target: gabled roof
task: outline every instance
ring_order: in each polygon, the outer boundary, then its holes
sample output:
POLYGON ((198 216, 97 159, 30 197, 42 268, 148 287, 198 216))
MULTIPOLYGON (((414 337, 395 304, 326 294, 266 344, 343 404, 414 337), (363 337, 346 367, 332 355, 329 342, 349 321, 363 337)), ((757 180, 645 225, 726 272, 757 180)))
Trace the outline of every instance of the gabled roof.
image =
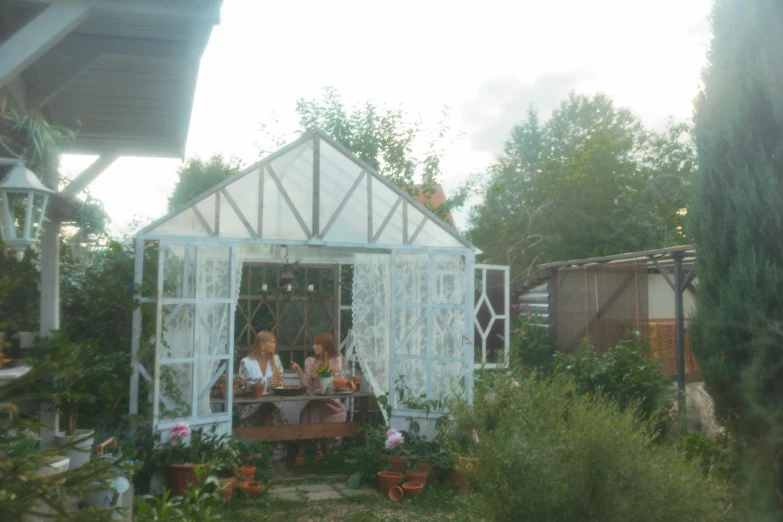
POLYGON ((370 246, 377 248, 404 246, 474 248, 468 241, 397 186, 375 171, 330 137, 317 130, 305 134, 299 139, 245 170, 227 179, 180 208, 137 233, 137 237, 155 238, 168 236, 202 238, 214 237, 234 239, 249 243, 265 241, 320 245, 370 246))

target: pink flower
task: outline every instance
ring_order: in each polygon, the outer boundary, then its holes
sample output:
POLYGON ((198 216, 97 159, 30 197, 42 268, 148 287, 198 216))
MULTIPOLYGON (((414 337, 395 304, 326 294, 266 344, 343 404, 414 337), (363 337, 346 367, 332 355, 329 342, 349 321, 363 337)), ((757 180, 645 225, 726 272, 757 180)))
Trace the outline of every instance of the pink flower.
POLYGON ((386 439, 385 445, 386 449, 391 450, 400 444, 404 442, 404 437, 400 432, 395 432, 386 439))
POLYGON ((473 441, 477 444, 479 443, 479 436, 477 430, 474 428, 472 431, 472 437, 473 441))
POLYGON ((386 433, 386 437, 389 437, 399 432, 396 431, 398 430, 390 429, 389 429, 386 433))
POLYGON ((515 380, 512 379, 510 382, 510 387, 511 389, 515 389, 519 387, 519 383, 515 380))
POLYGON ((188 425, 184 423, 177 423, 170 429, 171 439, 175 439, 180 442, 190 436, 191 431, 188 425))
POLYGON ((515 311, 518 310, 520 306, 519 304, 514 304, 510 307, 515 311))

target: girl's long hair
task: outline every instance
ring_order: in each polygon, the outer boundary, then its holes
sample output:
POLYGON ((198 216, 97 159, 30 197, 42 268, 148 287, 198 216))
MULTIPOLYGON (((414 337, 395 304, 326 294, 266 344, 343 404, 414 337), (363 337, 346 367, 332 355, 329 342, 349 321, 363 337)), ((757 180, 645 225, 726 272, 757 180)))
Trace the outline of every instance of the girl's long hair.
POLYGON ((271 363, 274 378, 280 380, 281 378, 279 370, 276 364, 275 356, 270 357, 263 353, 263 345, 276 340, 275 335, 268 331, 259 331, 255 337, 253 345, 250 350, 248 356, 259 361, 266 360, 267 365, 271 363))
POLYGON ((316 334, 314 337, 313 344, 322 346, 323 352, 321 357, 324 362, 328 362, 332 359, 339 357, 335 341, 332 335, 327 332, 316 334))

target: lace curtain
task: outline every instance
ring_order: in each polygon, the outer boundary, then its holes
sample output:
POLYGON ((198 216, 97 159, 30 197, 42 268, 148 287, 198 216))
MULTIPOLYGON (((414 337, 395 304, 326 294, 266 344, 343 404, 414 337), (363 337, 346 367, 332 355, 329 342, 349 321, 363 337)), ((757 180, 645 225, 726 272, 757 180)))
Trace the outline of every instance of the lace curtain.
POLYGON ((390 357, 389 335, 390 331, 390 256, 386 254, 356 254, 354 264, 352 313, 353 317, 353 335, 356 354, 363 369, 365 378, 369 381, 376 396, 390 392, 390 381, 389 377, 390 357))

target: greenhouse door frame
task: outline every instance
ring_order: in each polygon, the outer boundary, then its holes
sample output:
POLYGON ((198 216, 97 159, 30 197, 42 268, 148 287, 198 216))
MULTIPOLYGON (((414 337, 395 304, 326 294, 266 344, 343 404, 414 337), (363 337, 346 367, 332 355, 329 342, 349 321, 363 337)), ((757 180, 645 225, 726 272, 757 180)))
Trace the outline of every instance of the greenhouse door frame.
MULTIPOLYGON (((428 399, 432 397, 432 368, 438 361, 461 362, 463 366, 463 375, 468 395, 468 399, 472 401, 472 378, 474 359, 474 352, 472 339, 474 318, 474 274, 475 254, 471 251, 446 251, 435 249, 410 249, 404 248, 391 250, 390 318, 389 325, 390 352, 389 373, 389 392, 392 417, 422 418, 443 413, 399 408, 397 403, 396 384, 397 360, 423 360, 426 364, 426 393, 428 399), (407 254, 427 256, 427 299, 421 303, 404 303, 397 300, 396 284, 397 280, 397 258, 398 254, 407 254), (464 302, 460 304, 438 304, 434 302, 436 279, 434 258, 439 255, 450 255, 462 257, 463 264, 464 302), (397 311, 405 308, 418 308, 422 310, 422 320, 426 322, 426 355, 411 355, 397 352, 409 339, 396 339, 396 327, 397 311), (458 358, 435 356, 434 323, 437 319, 446 326, 439 314, 440 309, 463 309, 462 333, 459 339, 455 337, 460 333, 447 329, 452 337, 461 344, 462 357, 458 358)), ((415 328, 405 334, 407 338, 415 328)))
POLYGON ((198 415, 198 403, 206 397, 209 401, 211 389, 225 371, 228 383, 233 382, 234 350, 234 333, 237 289, 236 272, 236 246, 205 241, 157 240, 158 245, 156 298, 145 298, 140 294, 143 275, 143 261, 144 239, 136 239, 136 254, 134 275, 137 303, 133 313, 132 368, 130 399, 130 414, 138 414, 139 376, 153 381, 153 418, 152 433, 166 431, 175 424, 185 422, 192 428, 207 427, 217 424, 217 433, 230 434, 232 430, 232 416, 233 386, 226 386, 225 412, 198 415), (161 365, 191 365, 190 415, 173 418, 161 418, 160 403, 166 400, 161 394, 161 365), (175 307, 175 313, 181 306, 193 306, 193 346, 190 357, 163 358, 163 309, 166 305, 175 307), (230 292, 227 298, 208 298, 200 295, 199 286, 201 251, 204 247, 215 249, 225 249, 229 259, 228 287, 230 292), (228 335, 225 352, 212 355, 195 353, 202 327, 209 330, 209 326, 200 321, 199 310, 201 306, 224 305, 228 305, 228 335), (138 355, 141 333, 141 304, 156 304, 154 372, 151 376, 141 363, 138 355), (182 297, 164 297, 165 263, 165 253, 167 247, 184 247, 184 252, 182 297), (197 368, 199 362, 218 361, 218 367, 202 390, 198 390, 197 368), (194 255, 194 297, 189 296, 190 254, 194 255))

